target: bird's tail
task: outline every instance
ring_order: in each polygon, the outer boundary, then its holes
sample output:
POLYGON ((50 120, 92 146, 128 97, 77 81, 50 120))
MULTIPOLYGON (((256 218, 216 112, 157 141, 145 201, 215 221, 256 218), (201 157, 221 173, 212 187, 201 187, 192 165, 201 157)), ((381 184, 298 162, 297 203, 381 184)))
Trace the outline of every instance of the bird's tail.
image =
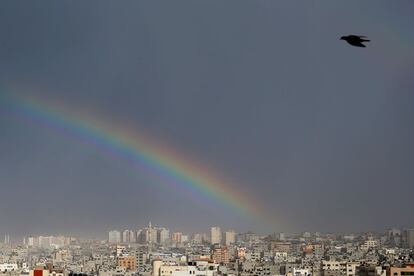
POLYGON ((363 42, 370 42, 370 40, 366 39, 362 39, 363 42))

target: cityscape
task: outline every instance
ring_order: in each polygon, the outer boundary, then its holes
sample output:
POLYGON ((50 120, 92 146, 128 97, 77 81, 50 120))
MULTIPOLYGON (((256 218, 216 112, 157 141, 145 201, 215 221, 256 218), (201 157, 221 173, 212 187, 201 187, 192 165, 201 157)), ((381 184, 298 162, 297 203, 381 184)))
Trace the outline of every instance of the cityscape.
POLYGON ((303 276, 349 276, 364 275, 395 276, 414 275, 414 229, 390 229, 384 233, 349 233, 343 234, 315 232, 305 232, 298 234, 292 234, 280 232, 267 235, 259 235, 252 232, 240 233, 232 229, 225 230, 218 226, 213 226, 207 233, 195 233, 171 232, 168 228, 155 226, 150 221, 147 227, 137 230, 112 230, 108 232, 108 238, 104 240, 90 240, 61 235, 51 236, 27 236, 20 242, 12 242, 9 235, 5 235, 4 241, 1 245, 0 268, 1 275, 52 275, 56 276, 73 275, 93 275, 116 276, 120 275, 159 276, 214 276, 218 275, 231 276, 266 276, 270 275, 303 276))
POLYGON ((2 0, 0 8, 0 276, 414 276, 414 0, 301 0, 179 0, 169 1, 149 0, 40 0, 32 1, 2 0))

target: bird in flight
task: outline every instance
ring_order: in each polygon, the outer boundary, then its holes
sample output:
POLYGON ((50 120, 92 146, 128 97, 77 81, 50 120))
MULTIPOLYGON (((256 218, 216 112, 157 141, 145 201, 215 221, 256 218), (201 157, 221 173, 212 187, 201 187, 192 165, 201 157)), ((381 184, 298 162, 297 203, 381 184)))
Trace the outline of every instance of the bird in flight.
POLYGON ((363 43, 363 42, 367 42, 371 41, 367 39, 366 38, 365 36, 349 35, 347 36, 343 36, 339 39, 344 40, 347 42, 351 45, 357 47, 366 47, 363 43))

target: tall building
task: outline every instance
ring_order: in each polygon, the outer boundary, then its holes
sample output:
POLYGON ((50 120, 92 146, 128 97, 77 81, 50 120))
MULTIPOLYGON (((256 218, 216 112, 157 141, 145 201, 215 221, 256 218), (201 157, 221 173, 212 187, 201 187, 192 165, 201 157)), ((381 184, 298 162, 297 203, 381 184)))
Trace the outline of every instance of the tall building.
POLYGON ((189 241, 189 237, 186 233, 184 236, 184 233, 181 237, 181 243, 186 243, 189 241))
POLYGON ((121 232, 116 230, 113 230, 109 232, 108 239, 109 243, 121 243, 121 232))
POLYGON ((152 244, 157 243, 157 229, 152 226, 151 222, 150 221, 148 227, 143 229, 142 233, 143 237, 143 241, 146 243, 152 244))
POLYGON ((42 236, 40 236, 38 237, 39 241, 39 246, 42 248, 46 248, 50 247, 50 237, 46 236, 48 237, 42 236))
POLYGON ((136 241, 135 235, 134 231, 130 230, 124 230, 123 232, 122 239, 123 243, 135 243, 136 241))
POLYGON ((142 248, 138 248, 133 251, 133 255, 134 255, 136 260, 136 264, 137 268, 140 268, 145 266, 147 258, 147 252, 142 248))
POLYGON ((38 245, 38 239, 36 237, 30 236, 29 236, 27 240, 27 243, 29 247, 37 247, 38 245))
POLYGON ((222 235, 221 228, 219 227, 211 227, 211 244, 221 244, 222 239, 222 235))
POLYGON ((409 248, 414 248, 414 228, 410 229, 405 229, 403 232, 403 243, 404 247, 409 248))
POLYGON ((229 230, 225 232, 225 244, 228 246, 232 244, 235 244, 236 240, 236 232, 233 230, 229 230))
POLYGON ((164 228, 159 228, 158 231, 158 243, 163 244, 164 244, 169 241, 170 237, 169 238, 170 233, 168 229, 164 228))
POLYGON ((143 229, 139 229, 138 231, 137 229, 136 236, 136 242, 139 243, 144 243, 145 241, 144 233, 143 229))
POLYGON ((182 233, 180 232, 174 232, 172 236, 172 241, 176 243, 181 243, 182 239, 182 233))
POLYGON ((201 244, 203 241, 203 235, 199 233, 197 233, 193 235, 192 241, 195 243, 201 244))

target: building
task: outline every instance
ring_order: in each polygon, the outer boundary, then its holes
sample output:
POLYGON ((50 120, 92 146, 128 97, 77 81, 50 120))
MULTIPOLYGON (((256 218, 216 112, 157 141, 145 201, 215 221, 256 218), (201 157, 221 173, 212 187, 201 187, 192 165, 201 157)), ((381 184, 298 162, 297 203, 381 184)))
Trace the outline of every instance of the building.
POLYGON ((182 237, 182 233, 180 232, 174 232, 172 236, 172 241, 176 243, 181 243, 182 237))
POLYGON ((345 261, 331 261, 323 260, 322 263, 322 267, 323 275, 346 275, 347 269, 347 262, 345 261))
POLYGON ((49 248, 50 246, 50 237, 40 236, 38 238, 39 242, 39 246, 42 248, 49 248))
POLYGON ((108 235, 108 239, 109 243, 121 243, 121 232, 116 230, 111 230, 113 231, 110 231, 108 235))
POLYGON ((386 276, 395 276, 414 275, 414 264, 407 264, 403 267, 388 267, 386 271, 386 276))
POLYGON ((38 237, 29 236, 27 240, 27 243, 29 247, 38 247, 39 245, 39 241, 38 237))
POLYGON ((10 244, 10 235, 8 235, 6 234, 4 238, 4 244, 10 244))
POLYGON ((225 232, 225 244, 228 246, 232 244, 235 244, 236 242, 236 232, 234 230, 230 230, 225 232))
POLYGON ((374 265, 370 264, 362 264, 356 268, 356 272, 355 275, 362 276, 386 276, 386 270, 381 266, 374 265))
POLYGON ((136 239, 134 231, 130 230, 124 230, 122 235, 122 239, 123 243, 135 243, 136 241, 136 239))
POLYGON ((163 244, 164 244, 169 241, 170 237, 170 233, 168 229, 164 228, 159 228, 158 231, 158 243, 163 244))
POLYGON ((203 234, 197 233, 193 235, 192 241, 195 243, 201 244, 203 241, 203 234))
POLYGON ((414 248, 414 228, 412 229, 407 229, 403 231, 403 243, 404 247, 409 248, 414 248))
POLYGON ((221 244, 222 239, 222 235, 221 228, 219 227, 211 227, 211 244, 221 244))
POLYGON ((152 276, 196 276, 194 275, 201 276, 213 276, 217 274, 218 269, 218 265, 210 262, 206 260, 200 260, 179 265, 175 264, 164 263, 160 260, 155 260, 153 263, 153 272, 152 276))
POLYGON ((0 272, 5 272, 16 271, 18 269, 18 265, 15 263, 4 263, 0 264, 0 272))
POLYGON ((134 256, 120 256, 122 257, 118 257, 118 266, 126 269, 127 270, 132 271, 136 271, 137 269, 136 257, 134 256))
POLYGON ((212 255, 211 259, 216 263, 221 264, 225 264, 229 263, 229 251, 227 246, 215 246, 213 249, 212 255))
POLYGON ((289 242, 275 241, 271 241, 270 246, 272 251, 275 252, 291 252, 292 248, 292 244, 289 242))
POLYGON ((367 250, 371 248, 376 248, 379 244, 377 240, 373 239, 373 237, 369 237, 361 246, 362 251, 363 250, 367 250))
POLYGON ((134 256, 136 260, 136 264, 137 268, 140 268, 145 266, 147 258, 147 252, 142 248, 137 248, 133 253, 134 256))
POLYGON ((117 245, 116 248, 116 256, 118 257, 124 255, 126 252, 127 247, 124 245, 117 245))
POLYGON ((157 229, 152 226, 151 222, 150 221, 148 227, 143 229, 142 233, 144 237, 144 242, 147 243, 152 244, 157 243, 157 235, 158 237, 157 229))

